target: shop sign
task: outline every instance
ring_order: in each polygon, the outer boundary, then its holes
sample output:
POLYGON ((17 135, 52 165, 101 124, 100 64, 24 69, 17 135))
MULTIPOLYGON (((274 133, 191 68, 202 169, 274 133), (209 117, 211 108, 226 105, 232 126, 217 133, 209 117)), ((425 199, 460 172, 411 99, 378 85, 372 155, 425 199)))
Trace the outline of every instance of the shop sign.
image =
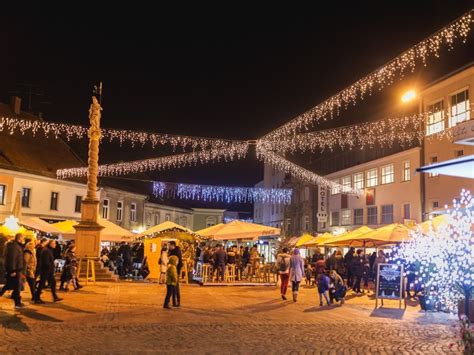
POLYGON ((327 190, 326 188, 319 185, 318 186, 318 207, 317 218, 319 223, 326 223, 327 221, 328 216, 327 209, 327 190))

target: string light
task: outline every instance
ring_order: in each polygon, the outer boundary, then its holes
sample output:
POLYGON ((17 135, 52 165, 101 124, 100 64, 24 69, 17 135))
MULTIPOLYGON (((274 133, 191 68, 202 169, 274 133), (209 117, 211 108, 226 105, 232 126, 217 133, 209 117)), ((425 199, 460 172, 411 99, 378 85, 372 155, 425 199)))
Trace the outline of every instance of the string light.
POLYGON ((453 48, 455 40, 459 38, 464 44, 471 29, 472 15, 472 11, 470 11, 432 35, 412 47, 373 72, 319 104, 315 107, 297 117, 263 137, 266 140, 274 140, 278 138, 293 134, 303 130, 307 131, 314 123, 322 119, 326 120, 328 116, 332 119, 334 116, 338 116, 341 110, 346 109, 350 105, 355 105, 359 100, 363 100, 365 96, 370 95, 374 89, 382 90, 386 86, 388 86, 394 82, 395 78, 402 78, 407 70, 414 71, 419 61, 426 67, 426 61, 430 56, 439 57, 439 51, 442 46, 447 46, 449 50, 453 48))
MULTIPOLYGON (((121 146, 127 142, 133 147, 138 146, 142 147, 149 143, 152 148, 162 145, 170 145, 175 149, 180 146, 183 150, 187 148, 192 150, 203 149, 225 149, 228 144, 235 141, 220 139, 174 135, 127 130, 109 129, 101 129, 101 142, 118 142, 121 146)), ((82 139, 87 138, 87 134, 88 128, 82 126, 70 124, 49 122, 38 120, 30 120, 8 117, 0 117, 0 132, 6 130, 11 136, 17 132, 23 135, 28 132, 35 136, 41 133, 46 137, 58 138, 63 137, 69 141, 73 139, 82 139)))
MULTIPOLYGON (((245 142, 233 142, 220 149, 213 149, 181 154, 150 159, 101 165, 99 167, 98 176, 114 176, 123 175, 153 171, 160 171, 173 168, 179 168, 189 166, 194 166, 200 163, 206 163, 220 161, 232 161, 236 159, 240 159, 246 156, 248 149, 248 144, 245 142)), ((87 167, 80 167, 81 168, 58 169, 56 174, 59 179, 62 179, 87 176, 87 167)))
POLYGON ((332 190, 337 189, 346 194, 354 194, 359 196, 363 194, 363 190, 345 186, 327 179, 296 164, 289 161, 272 151, 266 149, 257 143, 257 157, 278 170, 290 174, 300 181, 328 188, 332 190))
POLYGON ((466 290, 470 290, 474 285, 474 235, 470 229, 474 222, 474 199, 471 195, 470 191, 462 190, 459 202, 453 200, 453 209, 447 213, 447 223, 434 228, 430 227, 428 231, 424 233, 421 229, 412 233, 412 237, 410 241, 401 244, 395 251, 395 259, 401 259, 400 263, 404 263, 408 266, 408 270, 413 267, 409 272, 413 272, 415 277, 414 286, 423 289, 428 304, 438 305, 452 312, 457 312, 458 301, 465 297, 466 290))
POLYGON ((234 203, 263 203, 280 204, 289 205, 291 201, 293 189, 280 189, 274 188, 270 189, 264 188, 240 187, 235 187, 191 184, 175 183, 153 182, 153 194, 157 197, 174 197, 186 200, 195 200, 207 202, 213 201, 217 202, 234 203))

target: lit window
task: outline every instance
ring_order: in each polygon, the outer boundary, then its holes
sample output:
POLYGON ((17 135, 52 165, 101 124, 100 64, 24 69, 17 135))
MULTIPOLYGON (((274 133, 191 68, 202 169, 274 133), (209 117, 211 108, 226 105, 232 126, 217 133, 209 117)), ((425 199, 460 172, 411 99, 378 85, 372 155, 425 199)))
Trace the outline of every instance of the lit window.
POLYGON ((31 207, 30 206, 30 201, 31 189, 29 188, 22 188, 22 195, 21 206, 27 208, 31 207))
POLYGON ((405 204, 404 203, 403 208, 404 219, 410 219, 411 217, 410 208, 410 204, 405 204))
POLYGON ((81 212, 82 196, 76 196, 75 203, 75 213, 79 213, 81 212))
POLYGON ((341 224, 344 225, 350 225, 351 223, 351 210, 343 210, 341 216, 341 224))
POLYGON ((411 174, 410 161, 406 161, 404 162, 403 163, 403 181, 410 181, 411 179, 411 174))
POLYGON ((377 207, 368 207, 367 210, 367 224, 370 225, 375 225, 379 222, 376 221, 378 220, 377 215, 377 207))
POLYGON ((118 201, 117 204, 117 209, 116 220, 120 222, 123 218, 123 201, 118 201))
POLYGON ((380 223, 385 224, 389 224, 393 223, 393 205, 386 205, 382 206, 382 217, 381 215, 382 222, 380 223))
POLYGON ((339 224, 339 212, 331 212, 331 226, 338 226, 339 224))
POLYGON ((364 178, 363 173, 358 173, 353 175, 353 183, 354 189, 363 189, 364 187, 364 178))
POLYGON ((381 169, 381 182, 382 184, 386 184, 393 183, 394 181, 394 165, 392 164, 384 166, 381 169))
POLYGON ((366 177, 366 186, 369 187, 377 186, 378 182, 378 172, 376 168, 368 171, 367 170, 366 177))
POLYGON ((6 186, 4 185, 0 185, 0 205, 5 205, 5 196, 6 186))
POLYGON ((354 225, 362 225, 363 223, 363 209, 361 208, 359 209, 354 209, 354 225))
POLYGON ((51 192, 50 206, 50 210, 58 210, 58 201, 59 193, 57 192, 51 192))
POLYGON ((102 205, 102 218, 105 219, 109 219, 109 206, 110 202, 109 199, 104 199, 102 205))
POLYGON ((470 119, 470 112, 469 98, 468 89, 451 96, 451 108, 450 127, 452 127, 459 123, 470 119))
POLYGON ((333 182, 335 184, 332 184, 331 189, 331 194, 334 195, 340 193, 340 190, 339 179, 337 179, 333 180, 333 182))
POLYGON ((342 186, 343 192, 347 192, 350 191, 351 187, 351 176, 347 176, 342 178, 342 186))
POLYGON ((437 133, 443 131, 445 127, 444 120, 444 107, 442 99, 441 101, 435 103, 427 107, 428 115, 426 134, 429 135, 437 133))
MULTIPOLYGON (((434 156, 430 157, 430 165, 433 164, 437 163, 438 162, 438 158, 437 156, 434 156)), ((432 172, 430 173, 429 174, 430 177, 435 177, 439 175, 439 174, 435 172, 432 172)))
POLYGON ((137 204, 135 203, 131 203, 130 210, 130 221, 132 222, 136 222, 137 220, 137 204))

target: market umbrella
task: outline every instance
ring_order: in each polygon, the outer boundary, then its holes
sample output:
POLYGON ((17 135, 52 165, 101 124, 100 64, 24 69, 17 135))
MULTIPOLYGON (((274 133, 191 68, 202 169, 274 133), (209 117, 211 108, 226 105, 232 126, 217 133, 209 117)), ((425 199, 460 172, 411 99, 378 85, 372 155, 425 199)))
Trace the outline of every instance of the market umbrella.
MULTIPOLYGON (((99 218, 97 222, 100 225, 104 227, 101 231, 101 241, 119 242, 124 241, 132 241, 135 235, 129 231, 117 225, 112 222, 102 218, 99 218)), ((74 237, 76 232, 74 228, 79 222, 71 220, 67 220, 51 224, 56 228, 60 230, 62 235, 68 238, 74 237)))
POLYGON ((339 242, 332 242, 332 244, 339 245, 347 245, 357 247, 376 247, 385 245, 392 244, 400 243, 409 239, 410 238, 410 234, 413 230, 409 228, 402 224, 395 223, 381 227, 370 232, 361 234, 357 236, 352 237, 348 245, 345 241, 339 242))
POLYGON ((61 234, 62 232, 61 230, 54 226, 54 225, 47 222, 38 217, 26 217, 21 219, 18 223, 29 228, 45 233, 52 234, 61 234))
POLYGON ((176 239, 190 241, 199 240, 198 234, 187 228, 170 221, 166 221, 162 223, 154 226, 137 235, 137 237, 154 237, 161 236, 173 239, 176 239))
POLYGON ((257 224, 236 220, 229 223, 221 225, 214 229, 208 230, 209 228, 204 229, 196 232, 197 234, 217 240, 227 240, 250 239, 255 240, 262 236, 280 235, 280 229, 263 225, 257 224))
POLYGON ((327 240, 322 243, 325 246, 347 246, 351 245, 352 241, 359 236, 369 232, 373 231, 373 229, 369 227, 366 226, 362 226, 352 231, 347 232, 337 237, 332 238, 327 240))
POLYGON ((327 232, 322 234, 321 234, 318 236, 314 237, 310 240, 302 245, 305 247, 308 247, 321 245, 326 242, 328 242, 332 239, 335 239, 335 236, 332 234, 327 232))
POLYGON ((449 215, 443 214, 444 215, 439 215, 418 225, 418 228, 420 228, 422 232, 426 234, 430 229, 435 230, 445 227, 449 224, 449 215))
POLYGON ((301 247, 306 245, 304 244, 315 238, 312 235, 308 234, 303 234, 298 240, 296 243, 296 247, 301 247))

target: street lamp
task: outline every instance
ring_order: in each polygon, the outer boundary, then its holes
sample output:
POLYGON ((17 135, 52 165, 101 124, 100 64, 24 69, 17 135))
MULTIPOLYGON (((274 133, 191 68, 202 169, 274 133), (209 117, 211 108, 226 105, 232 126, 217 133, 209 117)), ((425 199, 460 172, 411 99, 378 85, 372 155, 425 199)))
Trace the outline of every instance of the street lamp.
POLYGON ((409 90, 402 95, 401 99, 403 103, 407 103, 411 101, 416 98, 416 94, 415 90, 409 90))

